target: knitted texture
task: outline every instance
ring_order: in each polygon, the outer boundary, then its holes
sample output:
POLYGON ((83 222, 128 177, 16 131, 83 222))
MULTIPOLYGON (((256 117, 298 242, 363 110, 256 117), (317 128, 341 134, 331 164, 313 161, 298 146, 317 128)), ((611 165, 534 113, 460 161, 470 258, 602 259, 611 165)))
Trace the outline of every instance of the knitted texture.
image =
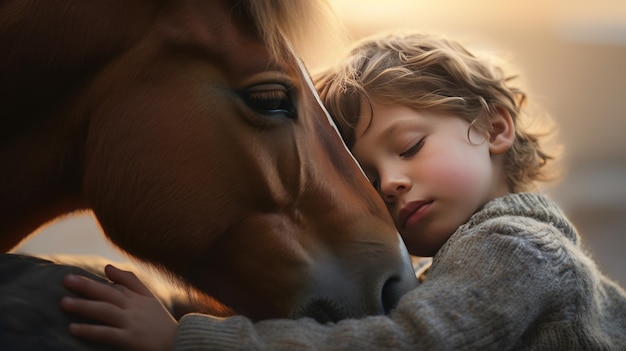
POLYGON ((508 195, 491 201, 455 232, 434 257, 426 279, 419 287, 405 295, 390 316, 377 316, 354 320, 345 320, 335 324, 321 325, 310 319, 288 320, 270 320, 254 323, 243 317, 216 319, 205 315, 191 314, 182 319, 176 337, 175 350, 499 350, 626 350, 626 294, 622 288, 602 274, 583 250, 576 230, 557 206, 542 195, 524 193, 508 195))

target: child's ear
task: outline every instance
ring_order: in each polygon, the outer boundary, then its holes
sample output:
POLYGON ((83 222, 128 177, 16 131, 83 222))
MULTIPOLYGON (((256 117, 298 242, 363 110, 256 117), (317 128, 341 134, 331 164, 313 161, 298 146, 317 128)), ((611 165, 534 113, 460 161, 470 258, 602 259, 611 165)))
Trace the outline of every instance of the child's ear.
POLYGON ((496 113, 492 116, 489 127, 489 149, 491 154, 495 155, 504 153, 510 149, 513 144, 515 137, 515 126, 508 110, 503 108, 498 108, 496 113))

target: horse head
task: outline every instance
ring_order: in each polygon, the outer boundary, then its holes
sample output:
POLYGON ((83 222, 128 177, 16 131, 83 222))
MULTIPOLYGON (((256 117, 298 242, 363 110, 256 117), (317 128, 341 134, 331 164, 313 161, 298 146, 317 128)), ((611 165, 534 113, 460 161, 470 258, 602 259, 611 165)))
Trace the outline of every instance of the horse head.
POLYGON ((402 294, 416 285, 410 261, 387 210, 340 139, 293 48, 292 30, 313 1, 93 1, 49 0, 44 3, 6 1, 0 13, 0 45, 6 53, 0 59, 3 77, 1 102, 8 114, 0 151, 6 170, 0 177, 2 181, 2 249, 9 249, 45 222, 77 209, 92 209, 107 236, 124 251, 161 269, 237 312, 255 318, 314 316, 322 321, 389 312, 402 294))

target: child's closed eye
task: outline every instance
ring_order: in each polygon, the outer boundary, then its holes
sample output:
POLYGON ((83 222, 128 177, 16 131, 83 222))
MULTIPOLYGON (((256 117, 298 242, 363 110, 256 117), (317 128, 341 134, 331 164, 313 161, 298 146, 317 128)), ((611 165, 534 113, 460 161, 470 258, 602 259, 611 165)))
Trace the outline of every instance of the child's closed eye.
POLYGON ((413 156, 424 146, 426 137, 422 137, 417 143, 413 145, 408 149, 400 154, 399 156, 403 158, 407 158, 413 156))

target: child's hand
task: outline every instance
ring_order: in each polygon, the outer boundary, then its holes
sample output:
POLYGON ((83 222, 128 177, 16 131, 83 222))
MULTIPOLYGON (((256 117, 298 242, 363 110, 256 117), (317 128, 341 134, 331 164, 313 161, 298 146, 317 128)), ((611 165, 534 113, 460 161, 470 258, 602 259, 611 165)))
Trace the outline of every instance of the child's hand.
POLYGON ((97 282, 82 276, 68 275, 64 278, 64 283, 67 288, 83 296, 88 299, 64 297, 61 302, 61 307, 66 311, 103 323, 102 325, 72 323, 69 327, 70 333, 78 337, 92 340, 112 345, 124 350, 172 350, 177 323, 165 308, 143 283, 131 272, 123 271, 109 264, 105 268, 105 275, 116 284, 112 286, 97 282))

